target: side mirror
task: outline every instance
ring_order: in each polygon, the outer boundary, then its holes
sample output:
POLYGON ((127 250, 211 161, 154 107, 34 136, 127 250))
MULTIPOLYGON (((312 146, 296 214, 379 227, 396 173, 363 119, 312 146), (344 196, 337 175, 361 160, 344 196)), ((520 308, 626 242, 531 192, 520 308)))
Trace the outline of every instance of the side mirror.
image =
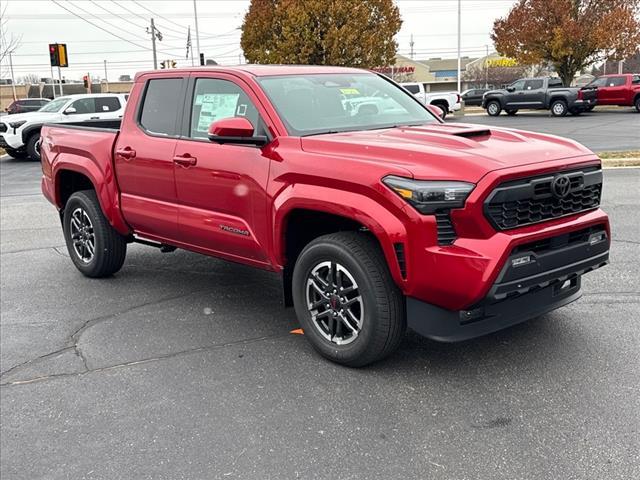
POLYGON ((441 119, 445 119, 445 114, 444 110, 440 107, 436 105, 432 104, 427 104, 426 107, 431 113, 441 119))
POLYGON ((267 144, 267 137, 263 136, 254 136, 254 129, 251 123, 245 117, 230 117, 213 122, 208 129, 208 137, 210 141, 221 144, 229 143, 233 144, 252 145, 261 146, 267 144))
POLYGON ((515 87, 509 86, 505 89, 509 92, 513 92, 515 91, 515 87))
POLYGON ((77 110, 73 107, 68 107, 64 112, 65 115, 73 114, 77 113, 77 110))

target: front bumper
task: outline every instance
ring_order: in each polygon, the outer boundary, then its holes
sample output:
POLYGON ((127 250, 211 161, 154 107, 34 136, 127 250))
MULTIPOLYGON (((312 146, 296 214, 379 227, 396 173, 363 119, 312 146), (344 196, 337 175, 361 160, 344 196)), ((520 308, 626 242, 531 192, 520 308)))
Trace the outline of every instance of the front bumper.
POLYGON ((546 313, 572 302, 580 297, 581 276, 608 263, 610 243, 607 230, 602 226, 595 226, 561 236, 553 237, 514 248, 504 264, 496 280, 484 299, 470 307, 459 311, 448 310, 411 297, 407 298, 407 325, 423 336, 437 340, 451 342, 464 340, 487 334, 517 324, 546 313))
POLYGON ((4 133, 0 134, 0 147, 5 148, 19 149, 24 146, 22 140, 21 135, 17 135, 12 133, 12 128, 11 130, 4 133))
POLYGON ((597 99, 577 99, 570 108, 577 109, 583 111, 589 108, 597 105, 597 99))

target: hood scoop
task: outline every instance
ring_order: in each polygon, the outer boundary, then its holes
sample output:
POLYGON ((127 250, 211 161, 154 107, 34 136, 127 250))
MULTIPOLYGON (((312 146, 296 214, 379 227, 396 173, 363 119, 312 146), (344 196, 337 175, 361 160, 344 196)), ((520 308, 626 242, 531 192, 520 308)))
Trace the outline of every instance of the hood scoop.
POLYGON ((476 128, 474 129, 467 129, 456 132, 452 132, 452 135, 468 138, 483 136, 491 136, 491 130, 487 128, 476 128))

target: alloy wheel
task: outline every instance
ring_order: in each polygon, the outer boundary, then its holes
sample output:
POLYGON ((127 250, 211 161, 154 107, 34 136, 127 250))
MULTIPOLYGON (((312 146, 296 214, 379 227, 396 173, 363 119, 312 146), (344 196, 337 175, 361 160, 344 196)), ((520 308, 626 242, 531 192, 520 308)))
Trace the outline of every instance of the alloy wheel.
POLYGON ((361 331, 364 317, 364 303, 357 284, 350 272, 341 264, 329 261, 325 261, 316 265, 308 274, 306 289, 306 299, 312 322, 317 331, 327 340, 338 345, 345 345, 353 342, 361 331))
POLYGON ((84 263, 90 263, 94 257, 95 253, 95 237, 92 223, 86 211, 82 208, 78 207, 73 211, 70 224, 71 236, 74 251, 80 260, 84 263))

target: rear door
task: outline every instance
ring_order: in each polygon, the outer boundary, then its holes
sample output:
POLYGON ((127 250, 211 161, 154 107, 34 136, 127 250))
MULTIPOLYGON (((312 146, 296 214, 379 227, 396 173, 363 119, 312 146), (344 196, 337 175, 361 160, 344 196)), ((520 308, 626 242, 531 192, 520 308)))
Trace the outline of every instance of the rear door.
POLYGON ((214 121, 230 117, 243 117, 249 120, 254 127, 255 134, 268 136, 265 120, 266 114, 259 101, 248 86, 234 76, 230 75, 203 72, 192 75, 183 124, 183 137, 179 140, 174 154, 176 186, 179 205, 178 220, 181 239, 200 251, 242 261, 260 266, 268 264, 266 251, 270 235, 269 217, 266 191, 270 160, 264 153, 265 148, 248 145, 218 144, 208 140, 207 133, 210 124, 214 121))
POLYGON ((121 194, 121 208, 125 218, 139 235, 156 240, 176 240, 178 236, 177 221, 178 210, 175 184, 173 156, 179 134, 179 119, 182 113, 188 76, 168 75, 161 77, 156 77, 147 80, 133 101, 137 101, 137 107, 128 110, 115 148, 114 159, 116 172, 121 194))
POLYGON ((95 101, 96 105, 97 116, 101 119, 107 119, 122 118, 124 105, 123 105, 119 96, 112 96, 96 97, 95 101))

